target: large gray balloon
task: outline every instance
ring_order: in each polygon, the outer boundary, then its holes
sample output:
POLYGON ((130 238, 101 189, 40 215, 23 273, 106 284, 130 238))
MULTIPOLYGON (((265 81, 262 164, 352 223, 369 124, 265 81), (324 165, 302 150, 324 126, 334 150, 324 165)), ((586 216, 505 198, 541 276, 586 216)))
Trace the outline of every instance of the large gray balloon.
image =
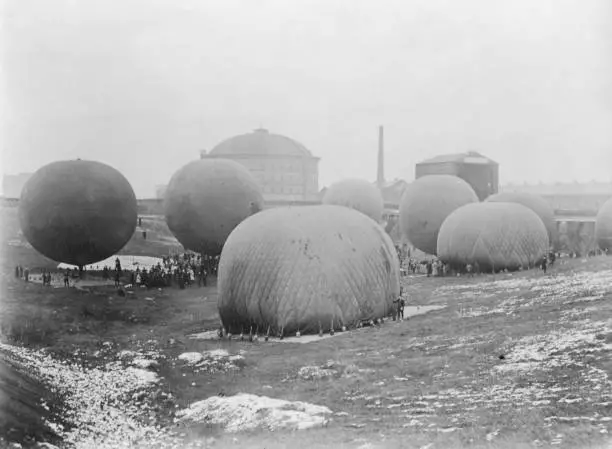
POLYGON ((612 250, 612 198, 606 201, 597 214, 595 229, 596 240, 599 246, 602 250, 612 250))
POLYGON ((519 192, 504 192, 492 195, 485 199, 486 202, 507 202, 521 204, 527 207, 537 214, 545 225, 549 238, 549 243, 553 243, 556 238, 556 225, 553 208, 547 203, 545 199, 540 196, 534 194, 519 192))
POLYGON ((22 231, 28 242, 40 253, 56 261, 82 266, 103 260, 111 256, 124 247, 134 233, 137 219, 137 203, 133 189, 125 177, 115 169, 105 164, 93 161, 77 160, 54 162, 39 169, 26 183, 21 194, 19 209, 19 218, 22 231))
POLYGON ((365 214, 377 222, 381 221, 384 208, 384 201, 380 190, 372 184, 364 180, 358 179, 344 179, 331 185, 325 194, 322 200, 322 204, 345 206, 356 210, 365 214))
POLYGON ((448 175, 429 175, 420 178, 408 185, 400 202, 400 225, 403 235, 407 237, 411 244, 423 252, 434 255, 437 253, 437 241, 440 228, 447 217, 458 208, 467 204, 478 202, 478 198, 472 187, 465 181, 459 177, 448 175))
POLYGON ((170 230, 185 248, 208 255, 219 255, 227 238, 234 228, 246 218, 263 209, 264 202, 260 187, 254 178, 246 168, 234 161, 223 159, 201 159, 187 164, 177 171, 172 177, 166 191, 164 207, 166 220, 170 230))
POLYGON ((456 267, 478 263, 481 269, 485 271, 506 269, 513 270, 532 267, 545 255, 548 248, 548 235, 544 224, 537 214, 527 207, 517 203, 485 202, 468 204, 455 210, 446 218, 439 231, 437 247, 438 257, 444 262, 456 267))

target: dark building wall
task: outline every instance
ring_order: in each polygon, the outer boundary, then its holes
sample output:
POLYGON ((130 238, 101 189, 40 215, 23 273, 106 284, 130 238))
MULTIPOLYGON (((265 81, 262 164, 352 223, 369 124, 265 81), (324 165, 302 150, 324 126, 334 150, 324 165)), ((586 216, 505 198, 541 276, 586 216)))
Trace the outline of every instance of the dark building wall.
POLYGON ((489 196, 498 192, 498 180, 497 165, 459 164, 458 175, 473 187, 480 201, 482 201, 489 196))
POLYGON ((470 184, 481 201, 490 195, 498 193, 499 185, 498 165, 494 164, 489 164, 485 165, 479 164, 469 164, 457 162, 445 162, 441 163, 425 163, 417 164, 415 172, 417 179, 423 176, 430 175, 439 175, 444 174, 458 176, 470 184))
POLYGON ((457 164, 450 162, 446 162, 444 163, 429 164, 425 163, 417 164, 415 171, 415 178, 417 179, 424 176, 431 175, 438 175, 445 174, 458 176, 458 169, 457 164))

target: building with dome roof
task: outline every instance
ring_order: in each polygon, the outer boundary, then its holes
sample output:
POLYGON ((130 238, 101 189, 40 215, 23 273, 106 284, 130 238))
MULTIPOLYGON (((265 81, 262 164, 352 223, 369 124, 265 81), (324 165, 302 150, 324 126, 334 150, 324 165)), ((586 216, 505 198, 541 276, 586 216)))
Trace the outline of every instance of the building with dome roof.
POLYGON ((210 152, 201 151, 200 158, 218 158, 229 159, 239 163, 246 167, 261 185, 264 198, 269 203, 285 204, 317 202, 319 193, 318 182, 318 163, 320 158, 316 157, 302 144, 285 136, 270 133, 265 129, 261 128, 255 130, 251 133, 239 135, 225 140, 214 147, 210 152))

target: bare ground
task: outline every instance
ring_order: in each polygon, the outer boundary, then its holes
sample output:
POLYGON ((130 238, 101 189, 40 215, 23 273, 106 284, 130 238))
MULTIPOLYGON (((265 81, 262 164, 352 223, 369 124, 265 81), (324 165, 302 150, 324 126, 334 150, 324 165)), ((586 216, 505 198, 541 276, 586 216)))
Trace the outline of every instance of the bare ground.
MULTIPOLYGON (((124 299, 107 287, 87 291, 52 289, 26 284, 11 278, 10 267, 5 265, 0 320, 3 342, 36 350, 44 348, 53 360, 67 360, 85 370, 98 369, 97 379, 105 379, 103 371, 120 359, 124 370, 131 363, 119 357, 121 351, 130 350, 157 361, 158 385, 126 396, 115 407, 127 409, 135 421, 173 431, 180 447, 322 447, 327 446, 359 448, 374 447, 440 448, 455 447, 604 447, 612 430, 612 389, 609 378, 612 373, 612 258, 594 258, 587 261, 567 260, 547 274, 535 271, 517 274, 461 278, 405 277, 411 305, 443 305, 447 307, 399 322, 393 322, 306 344, 197 340, 189 338, 190 334, 215 329, 218 324, 215 287, 138 291, 124 299), (297 432, 250 432, 227 435, 213 423, 176 427, 173 414, 194 402, 220 393, 228 396, 243 392, 328 406, 335 414, 326 428, 297 432), (245 358, 233 366, 192 367, 176 359, 181 353, 207 351, 222 348, 245 358), (304 367, 318 368, 322 376, 304 376, 304 367)), ((23 443, 38 423, 32 418, 0 428, 0 435, 12 429, 12 438, 23 443)), ((3 348, 4 357, 19 357, 3 348)), ((12 411, 4 409, 0 416, 8 416, 12 411)), ((109 398, 99 397, 102 407, 109 398)))

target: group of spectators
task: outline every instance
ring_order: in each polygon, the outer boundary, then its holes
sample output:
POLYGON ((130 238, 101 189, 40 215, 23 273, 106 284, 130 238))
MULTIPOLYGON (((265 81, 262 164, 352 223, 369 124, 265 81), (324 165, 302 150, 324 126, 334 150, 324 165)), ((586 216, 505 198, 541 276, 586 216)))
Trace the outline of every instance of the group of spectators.
MULTIPOLYGON (((121 265, 120 259, 116 257, 114 270, 108 266, 101 267, 96 266, 94 270, 90 269, 88 273, 101 275, 104 280, 114 279, 115 287, 120 288, 123 284, 130 284, 136 287, 169 287, 175 285, 182 289, 192 285, 207 286, 209 274, 216 275, 218 270, 219 256, 213 257, 191 253, 185 253, 164 257, 155 265, 148 267, 142 267, 138 266, 135 270, 130 268, 124 269, 121 265)), ((32 279, 31 270, 20 265, 16 265, 14 273, 16 278, 29 282, 33 280, 41 281, 43 285, 49 285, 53 282, 61 283, 63 277, 65 287, 70 287, 70 278, 80 277, 77 269, 68 268, 53 274, 49 271, 43 270, 40 280, 36 277, 32 279)))
POLYGON ((449 267, 438 259, 431 259, 419 261, 412 258, 408 258, 402 262, 402 266, 405 272, 416 274, 425 274, 429 277, 436 276, 445 276, 449 271, 449 267))
MULTIPOLYGON (((53 281, 59 282, 60 281, 63 273, 52 273, 51 271, 43 269, 40 275, 40 279, 43 286, 51 286, 53 281)), ((17 279, 22 279, 26 282, 30 282, 30 280, 36 281, 36 273, 34 273, 34 278, 31 278, 32 274, 29 268, 25 268, 21 265, 17 265, 14 272, 17 279)), ((64 286, 69 286, 69 277, 78 277, 78 272, 75 268, 75 270, 66 269, 63 274, 64 282, 64 286)))
MULTIPOLYGON (((216 274, 218 267, 219 257, 202 256, 198 254, 190 253, 185 253, 168 256, 163 256, 161 261, 147 269, 147 267, 142 268, 138 267, 134 270, 129 270, 129 284, 139 287, 141 286, 149 288, 154 287, 168 287, 176 285, 181 289, 193 285, 197 282, 198 286, 207 286, 207 278, 209 274, 216 274)), ((114 274, 115 285, 119 288, 122 277, 122 268, 118 257, 115 263, 115 269, 113 274, 108 267, 104 267, 102 273, 104 279, 108 280, 114 274)))
MULTIPOLYGON (((402 268, 404 273, 421 274, 425 274, 429 277, 441 277, 449 275, 465 275, 472 277, 483 273, 477 261, 473 264, 469 263, 461 267, 453 267, 435 258, 418 261, 412 258, 401 259, 402 268)), ((548 268, 553 266, 560 254, 550 251, 534 265, 546 272, 548 268)), ((534 266, 528 267, 521 267, 521 269, 533 268, 534 266)))

